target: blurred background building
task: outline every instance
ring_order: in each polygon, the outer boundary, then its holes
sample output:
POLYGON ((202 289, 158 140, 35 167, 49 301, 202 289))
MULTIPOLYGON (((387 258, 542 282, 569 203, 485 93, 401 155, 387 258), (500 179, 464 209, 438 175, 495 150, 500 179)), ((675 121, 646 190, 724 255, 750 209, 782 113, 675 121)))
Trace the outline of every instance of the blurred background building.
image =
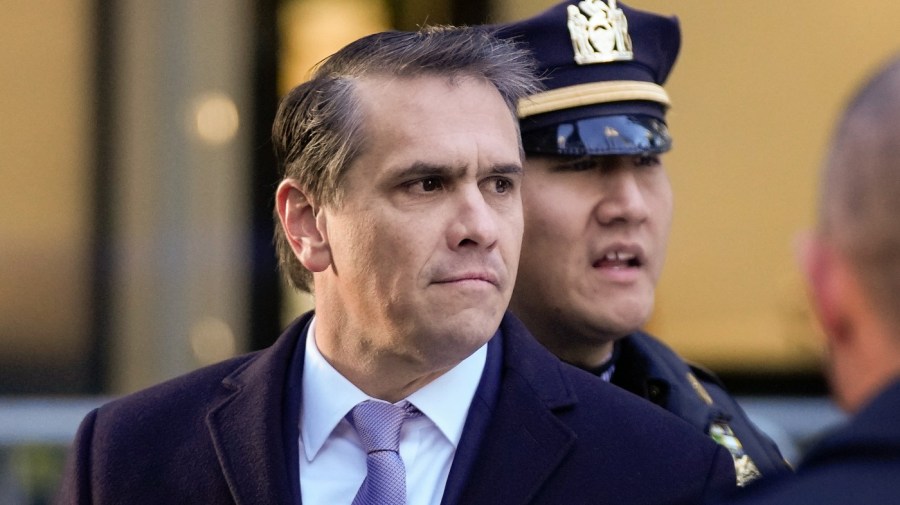
MULTIPOLYGON (((370 32, 430 23, 472 24, 504 21, 532 15, 554 2, 543 0, 5 0, 0 21, 0 279, 0 503, 45 503, 53 492, 66 446, 85 411, 109 397, 127 393, 235 354, 267 346, 310 300, 289 292, 279 280, 272 245, 272 197, 277 180, 268 135, 279 96, 306 78, 311 66, 346 43, 370 32)), ((669 116, 677 147, 666 159, 676 196, 676 212, 668 259, 651 328, 688 357, 717 371, 775 435, 798 447, 819 428, 840 418, 824 398, 817 340, 791 250, 792 235, 812 222, 816 174, 834 119, 846 97, 863 76, 900 47, 894 21, 900 17, 900 4, 889 0, 757 2, 632 0, 629 5, 680 16, 684 38, 681 56, 667 88, 675 105, 669 116)))

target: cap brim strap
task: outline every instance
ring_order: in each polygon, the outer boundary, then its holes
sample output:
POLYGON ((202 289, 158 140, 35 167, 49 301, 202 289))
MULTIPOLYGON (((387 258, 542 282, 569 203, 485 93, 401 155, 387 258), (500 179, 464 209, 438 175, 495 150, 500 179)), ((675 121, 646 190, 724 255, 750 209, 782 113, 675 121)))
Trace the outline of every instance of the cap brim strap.
POLYGON ((518 106, 518 118, 523 118, 539 114, 576 107, 613 102, 636 100, 644 100, 656 102, 668 107, 670 103, 668 95, 662 87, 654 83, 639 81, 606 81, 580 84, 542 92, 520 100, 518 106))

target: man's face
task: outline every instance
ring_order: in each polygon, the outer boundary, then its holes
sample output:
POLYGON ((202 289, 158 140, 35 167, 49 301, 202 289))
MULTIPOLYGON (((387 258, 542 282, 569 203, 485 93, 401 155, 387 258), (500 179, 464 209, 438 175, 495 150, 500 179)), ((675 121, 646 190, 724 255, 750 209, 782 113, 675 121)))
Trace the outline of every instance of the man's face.
POLYGON ((341 333, 353 337, 371 356, 385 356, 427 371, 451 367, 485 343, 494 334, 507 307, 514 285, 523 231, 521 193, 522 171, 515 120, 497 91, 488 83, 465 77, 452 84, 446 78, 422 77, 401 79, 368 78, 359 82, 357 90, 365 119, 363 132, 367 137, 362 153, 343 178, 344 195, 340 205, 323 209, 332 262, 330 270, 315 278, 317 303, 342 311, 341 333))
POLYGON ((512 303, 513 309, 545 345, 565 359, 579 363, 583 351, 633 332, 646 322, 653 308, 655 286, 662 268, 672 215, 672 194, 669 181, 658 156, 604 156, 583 158, 537 157, 527 159, 523 193, 525 212, 525 231, 518 279, 512 303))

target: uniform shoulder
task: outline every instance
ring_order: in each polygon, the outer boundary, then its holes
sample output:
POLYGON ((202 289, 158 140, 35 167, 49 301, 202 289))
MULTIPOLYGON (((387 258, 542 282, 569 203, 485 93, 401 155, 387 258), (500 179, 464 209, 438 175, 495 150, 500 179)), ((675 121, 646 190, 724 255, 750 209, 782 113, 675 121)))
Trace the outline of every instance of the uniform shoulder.
POLYGON ((700 364, 685 359, 660 339, 644 332, 638 332, 627 337, 627 344, 637 349, 658 366, 663 365, 674 372, 673 376, 690 381, 693 388, 697 390, 697 385, 692 382, 697 381, 707 387, 712 387, 727 395, 727 387, 714 372, 700 364), (687 375, 679 372, 690 372, 687 375))
POLYGON ((685 361, 690 370, 699 381, 705 384, 712 385, 724 391, 728 391, 725 385, 716 373, 702 365, 691 361, 685 361))

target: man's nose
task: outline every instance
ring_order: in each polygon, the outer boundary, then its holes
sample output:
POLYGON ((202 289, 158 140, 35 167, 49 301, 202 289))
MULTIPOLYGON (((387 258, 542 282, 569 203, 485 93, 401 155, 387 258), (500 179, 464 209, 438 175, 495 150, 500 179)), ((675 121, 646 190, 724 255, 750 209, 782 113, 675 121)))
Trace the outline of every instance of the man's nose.
POLYGON ((493 248, 496 243, 498 235, 498 217, 495 209, 491 206, 478 186, 474 184, 460 189, 454 199, 456 216, 452 221, 448 235, 449 246, 453 249, 465 247, 474 247, 486 249, 493 248))
POLYGON ((601 224, 614 224, 618 222, 627 223, 641 223, 649 217, 649 209, 646 196, 634 171, 630 170, 620 170, 615 173, 608 175, 603 195, 595 210, 596 217, 601 224))

